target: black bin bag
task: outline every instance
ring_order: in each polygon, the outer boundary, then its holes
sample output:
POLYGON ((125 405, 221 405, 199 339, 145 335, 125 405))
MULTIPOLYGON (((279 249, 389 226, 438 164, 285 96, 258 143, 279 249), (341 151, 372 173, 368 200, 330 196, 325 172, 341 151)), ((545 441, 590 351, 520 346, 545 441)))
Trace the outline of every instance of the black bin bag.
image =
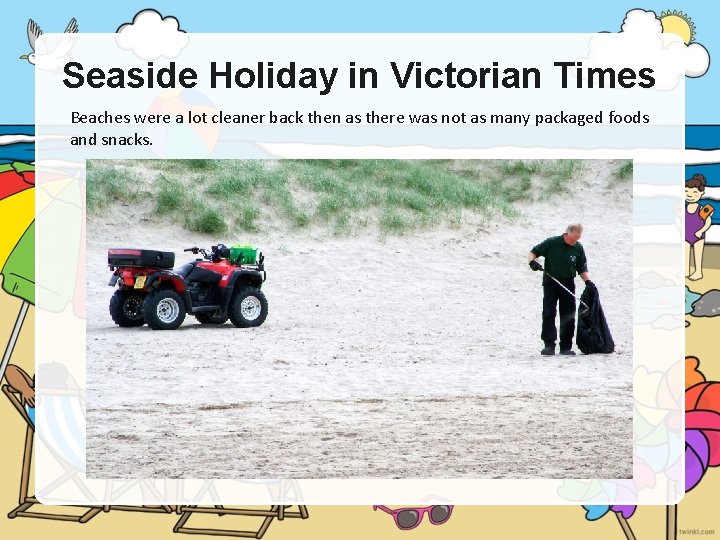
POLYGON ((585 354, 602 353, 610 353, 614 352, 614 342, 605 318, 599 298, 599 292, 594 284, 590 282, 589 286, 587 283, 580 300, 588 306, 586 309, 581 303, 579 313, 576 340, 577 347, 585 354))

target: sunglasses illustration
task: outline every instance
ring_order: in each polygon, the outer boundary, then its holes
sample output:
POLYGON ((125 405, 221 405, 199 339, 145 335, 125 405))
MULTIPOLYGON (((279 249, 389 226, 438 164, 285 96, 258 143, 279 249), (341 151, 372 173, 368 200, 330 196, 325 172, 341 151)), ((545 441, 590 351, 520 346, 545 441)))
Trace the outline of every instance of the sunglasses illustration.
POLYGON ((452 513, 453 505, 436 505, 424 507, 410 508, 402 508, 393 510, 383 505, 374 505, 373 510, 379 509, 393 516, 396 526, 402 530, 410 530, 416 528, 421 522, 425 513, 427 513, 430 522, 434 525, 440 525, 448 521, 452 513))

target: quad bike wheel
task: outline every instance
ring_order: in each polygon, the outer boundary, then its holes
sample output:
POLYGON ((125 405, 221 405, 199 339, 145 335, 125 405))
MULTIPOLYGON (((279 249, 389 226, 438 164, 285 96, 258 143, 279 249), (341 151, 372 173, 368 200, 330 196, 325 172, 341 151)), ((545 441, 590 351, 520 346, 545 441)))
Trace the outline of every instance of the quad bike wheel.
POLYGON ((143 305, 143 314, 146 322, 152 329, 159 330, 170 330, 177 329, 185 319, 186 311, 183 299, 178 293, 171 289, 160 289, 151 293, 147 296, 143 305))
POLYGON ((116 324, 121 327, 135 327, 142 326, 145 322, 143 314, 143 307, 145 295, 140 292, 130 289, 119 289, 114 292, 111 298, 109 305, 109 310, 111 317, 116 324))
POLYGON ((200 312, 195 315, 198 322, 202 324, 221 325, 227 322, 228 318, 227 314, 223 314, 222 312, 216 311, 214 312, 200 312))
POLYGON ((232 298, 229 308, 229 317, 233 325, 237 327, 256 327, 262 325, 266 318, 268 313, 268 303, 266 297, 260 289, 247 286, 239 289, 232 298))

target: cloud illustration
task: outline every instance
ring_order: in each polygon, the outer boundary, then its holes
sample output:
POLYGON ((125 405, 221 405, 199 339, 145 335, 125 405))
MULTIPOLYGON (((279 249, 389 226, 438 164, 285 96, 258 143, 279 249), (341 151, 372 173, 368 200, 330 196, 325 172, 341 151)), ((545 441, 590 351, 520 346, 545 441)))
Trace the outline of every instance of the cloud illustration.
POLYGON ((666 330, 672 330, 684 327, 684 320, 678 317, 672 316, 674 315, 664 314, 651 323, 651 327, 655 329, 666 330))
POLYGON ((189 41, 189 37, 180 27, 179 21, 175 17, 169 16, 164 17, 158 12, 152 9, 147 9, 139 12, 135 15, 132 22, 123 24, 117 29, 116 42, 120 48, 131 51, 140 58, 146 60, 155 60, 162 57, 169 58, 176 58, 189 41))
POLYGON ((600 68, 645 67, 652 69, 655 82, 654 88, 660 90, 672 90, 683 77, 699 77, 705 74, 709 68, 710 58, 708 52, 703 45, 695 42, 686 43, 677 33, 664 31, 662 22, 653 11, 635 9, 627 12, 619 33, 605 32, 591 38, 588 56, 583 59, 583 66, 600 68))

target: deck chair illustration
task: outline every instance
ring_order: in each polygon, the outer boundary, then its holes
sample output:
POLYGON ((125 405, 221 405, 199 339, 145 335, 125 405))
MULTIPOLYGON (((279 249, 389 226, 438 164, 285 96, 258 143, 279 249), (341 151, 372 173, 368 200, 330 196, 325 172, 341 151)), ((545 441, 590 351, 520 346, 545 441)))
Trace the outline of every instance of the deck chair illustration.
MULTIPOLYGON (((218 501, 220 497, 214 485, 214 480, 206 480, 192 499, 190 505, 179 505, 177 511, 181 516, 173 529, 174 533, 197 534, 216 536, 225 536, 261 539, 267 531, 274 519, 281 521, 287 518, 297 518, 306 519, 310 516, 305 505, 297 505, 298 511, 288 511, 289 505, 271 505, 270 510, 264 510, 252 508, 242 508, 228 507, 216 504, 212 507, 202 507, 197 505, 209 495, 211 500, 218 501), (219 517, 228 516, 241 516, 260 517, 264 518, 258 530, 246 530, 226 528, 208 528, 190 527, 186 525, 191 516, 196 513, 201 514, 214 514, 219 517)), ((279 485, 282 492, 286 492, 288 488, 297 488, 297 482, 280 480, 271 482, 279 485)), ((264 481, 257 481, 261 483, 268 483, 264 481)))
MULTIPOLYGON (((41 413, 35 418, 34 409, 24 409, 17 395, 8 387, 6 394, 33 432, 29 440, 32 445, 39 440, 41 452, 50 452, 53 462, 60 466, 59 477, 49 484, 43 486, 40 493, 42 499, 46 501, 55 500, 64 505, 69 497, 76 498, 78 493, 86 501, 111 501, 138 485, 144 494, 157 499, 162 499, 150 480, 110 481, 105 482, 104 498, 92 493, 85 478, 85 406, 82 392, 64 366, 55 362, 38 365, 38 372, 44 384, 52 385, 41 393, 42 404, 41 413), (74 485, 74 493, 59 491, 71 480, 74 485)), ((94 509, 99 506, 105 512, 112 510, 143 512, 173 513, 174 509, 167 505, 157 506, 139 506, 104 504, 90 505, 94 509)), ((29 502, 37 503, 37 499, 33 497, 29 502)), ((29 459, 27 465, 29 474, 29 459)), ((29 475, 25 482, 29 482, 29 475)))
MULTIPOLYGON (((44 506, 35 496, 29 494, 29 489, 33 451, 35 440, 35 420, 32 409, 26 409, 22 404, 18 393, 8 385, 3 385, 2 391, 26 424, 26 431, 21 473, 19 497, 19 505, 7 515, 11 519, 18 517, 86 523, 104 509, 100 506, 87 506, 79 505, 65 508, 85 509, 82 514, 53 512, 46 512, 34 511, 33 506, 44 506)), ((69 481, 74 482, 77 488, 91 501, 92 495, 78 476, 78 468, 71 462, 76 460, 76 455, 70 453, 65 456, 56 455, 57 461, 65 472, 49 486, 48 491, 69 481)))
MULTIPOLYGON (((85 419, 85 403, 79 396, 82 391, 52 388, 41 394, 44 401, 43 414, 38 420, 39 432, 49 447, 62 450, 63 455, 72 456, 70 461, 76 472, 81 472, 84 479, 86 447, 84 423, 85 419)), ((139 488, 144 498, 148 497, 161 500, 161 496, 150 480, 136 479, 132 480, 106 480, 103 501, 114 501, 134 488, 139 488)), ((42 364, 38 367, 43 379, 57 385, 67 384, 67 371, 61 363, 42 364)), ((171 513, 175 510, 168 505, 153 506, 114 504, 110 502, 102 506, 103 511, 107 512, 112 510, 123 511, 159 513, 171 513)), ((52 492, 63 481, 62 477, 43 489, 44 498, 52 498, 52 492)), ((95 496, 87 500, 101 500, 95 496)), ((73 379, 71 385, 77 386, 73 379)), ((84 491, 86 498, 88 492, 84 491)))
MULTIPOLYGON (((147 480, 135 479, 133 480, 107 480, 105 496, 105 500, 110 501, 117 499, 135 488, 139 488, 142 493, 143 500, 149 497, 159 501, 165 499, 156 488, 152 480, 147 480)), ((176 511, 175 507, 166 504, 156 505, 144 505, 140 506, 121 504, 110 504, 103 507, 105 511, 111 510, 133 512, 160 513, 170 514, 176 511)))

